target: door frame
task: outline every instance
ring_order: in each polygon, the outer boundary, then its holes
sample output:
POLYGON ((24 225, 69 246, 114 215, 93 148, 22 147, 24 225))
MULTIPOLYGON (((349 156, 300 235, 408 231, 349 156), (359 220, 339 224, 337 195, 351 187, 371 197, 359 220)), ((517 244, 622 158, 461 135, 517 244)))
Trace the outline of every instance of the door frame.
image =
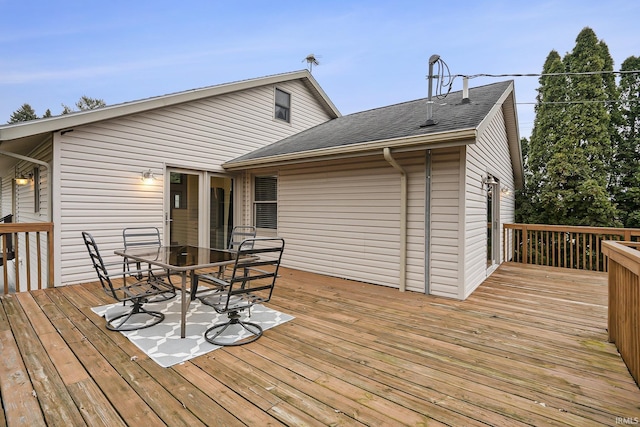
POLYGON ((494 183, 488 184, 486 186, 487 202, 487 211, 491 210, 491 264, 487 263, 487 270, 489 274, 495 270, 500 264, 501 247, 500 236, 501 221, 500 214, 500 180, 496 175, 492 175, 495 181, 494 183), (488 198, 489 190, 491 190, 491 206, 488 205, 488 198))
MULTIPOLYGON (((197 234, 198 242, 198 246, 209 247, 210 229, 210 216, 209 207, 211 202, 210 191, 210 177, 224 178, 232 180, 233 192, 235 198, 237 182, 233 175, 217 172, 212 172, 204 170, 198 170, 181 167, 177 167, 167 166, 165 170, 164 191, 164 218, 165 224, 163 238, 163 242, 170 242, 171 204, 171 186, 170 177, 172 172, 198 176, 198 230, 197 234)), ((238 213, 238 209, 234 207, 232 222, 236 223, 238 213)), ((231 200, 235 207, 237 200, 231 200)))

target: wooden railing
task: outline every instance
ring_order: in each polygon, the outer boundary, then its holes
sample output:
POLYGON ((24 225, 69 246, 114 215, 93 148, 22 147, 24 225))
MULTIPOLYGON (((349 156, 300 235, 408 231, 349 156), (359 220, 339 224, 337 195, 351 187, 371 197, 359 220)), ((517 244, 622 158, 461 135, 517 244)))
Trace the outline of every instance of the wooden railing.
POLYGON ((27 291, 49 287, 53 287, 54 274, 53 241, 53 223, 6 223, 0 225, 0 251, 2 262, 0 278, 0 288, 4 294, 14 292, 27 291))
POLYGON ((504 224, 504 233, 503 238, 505 259, 509 261, 530 264, 598 271, 607 271, 607 261, 602 251, 602 242, 607 240, 636 242, 640 241, 640 229, 609 228, 601 227, 584 227, 530 224, 504 224))
POLYGON ((636 383, 640 385, 640 255, 640 243, 622 242, 603 242, 603 252, 609 261, 608 284, 609 293, 608 314, 608 325, 609 341, 615 343, 621 356, 625 362, 636 383))

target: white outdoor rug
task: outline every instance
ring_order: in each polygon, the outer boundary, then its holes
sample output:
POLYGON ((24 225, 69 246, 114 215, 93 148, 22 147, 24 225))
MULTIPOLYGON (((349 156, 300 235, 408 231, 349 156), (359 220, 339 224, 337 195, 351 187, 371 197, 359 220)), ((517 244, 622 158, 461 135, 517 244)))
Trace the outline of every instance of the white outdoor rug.
MULTIPOLYGON (((174 298, 168 301, 144 304, 145 309, 164 313, 165 319, 157 325, 139 330, 121 332, 152 359, 165 368, 188 360, 221 347, 208 343, 204 338, 204 332, 215 323, 227 322, 228 318, 226 314, 217 314, 214 309, 196 300, 192 301, 186 316, 186 335, 184 339, 180 339, 180 307, 181 295, 179 294, 174 298)), ((268 308, 262 305, 254 305, 250 311, 250 321, 259 324, 266 330, 293 319, 294 317, 268 308)), ((118 303, 91 308, 95 313, 108 319, 116 316, 131 307, 123 307, 122 303, 118 303)), ((231 341, 236 341, 249 335, 240 328, 237 333, 229 327, 224 335, 229 335, 231 341)), ((246 309, 242 314, 242 320, 248 320, 249 313, 246 309)))

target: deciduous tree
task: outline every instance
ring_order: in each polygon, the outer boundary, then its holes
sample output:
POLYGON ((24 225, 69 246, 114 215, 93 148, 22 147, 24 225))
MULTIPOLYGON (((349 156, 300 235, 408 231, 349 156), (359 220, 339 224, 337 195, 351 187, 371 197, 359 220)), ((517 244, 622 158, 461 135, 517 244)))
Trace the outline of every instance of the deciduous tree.
MULTIPOLYGON (((76 103, 75 105, 80 111, 91 110, 99 108, 106 106, 106 104, 103 99, 91 98, 83 95, 76 103)), ((63 109, 62 114, 67 114, 75 111, 74 109, 62 103, 63 109)))

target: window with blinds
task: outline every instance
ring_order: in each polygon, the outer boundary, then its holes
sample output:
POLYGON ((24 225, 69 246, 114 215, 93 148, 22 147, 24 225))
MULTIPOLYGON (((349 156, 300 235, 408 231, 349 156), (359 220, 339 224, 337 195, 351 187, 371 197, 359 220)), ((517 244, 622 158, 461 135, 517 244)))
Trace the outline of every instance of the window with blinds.
POLYGON ((277 177, 272 176, 266 177, 255 177, 254 206, 254 223, 257 228, 277 229, 277 177))

